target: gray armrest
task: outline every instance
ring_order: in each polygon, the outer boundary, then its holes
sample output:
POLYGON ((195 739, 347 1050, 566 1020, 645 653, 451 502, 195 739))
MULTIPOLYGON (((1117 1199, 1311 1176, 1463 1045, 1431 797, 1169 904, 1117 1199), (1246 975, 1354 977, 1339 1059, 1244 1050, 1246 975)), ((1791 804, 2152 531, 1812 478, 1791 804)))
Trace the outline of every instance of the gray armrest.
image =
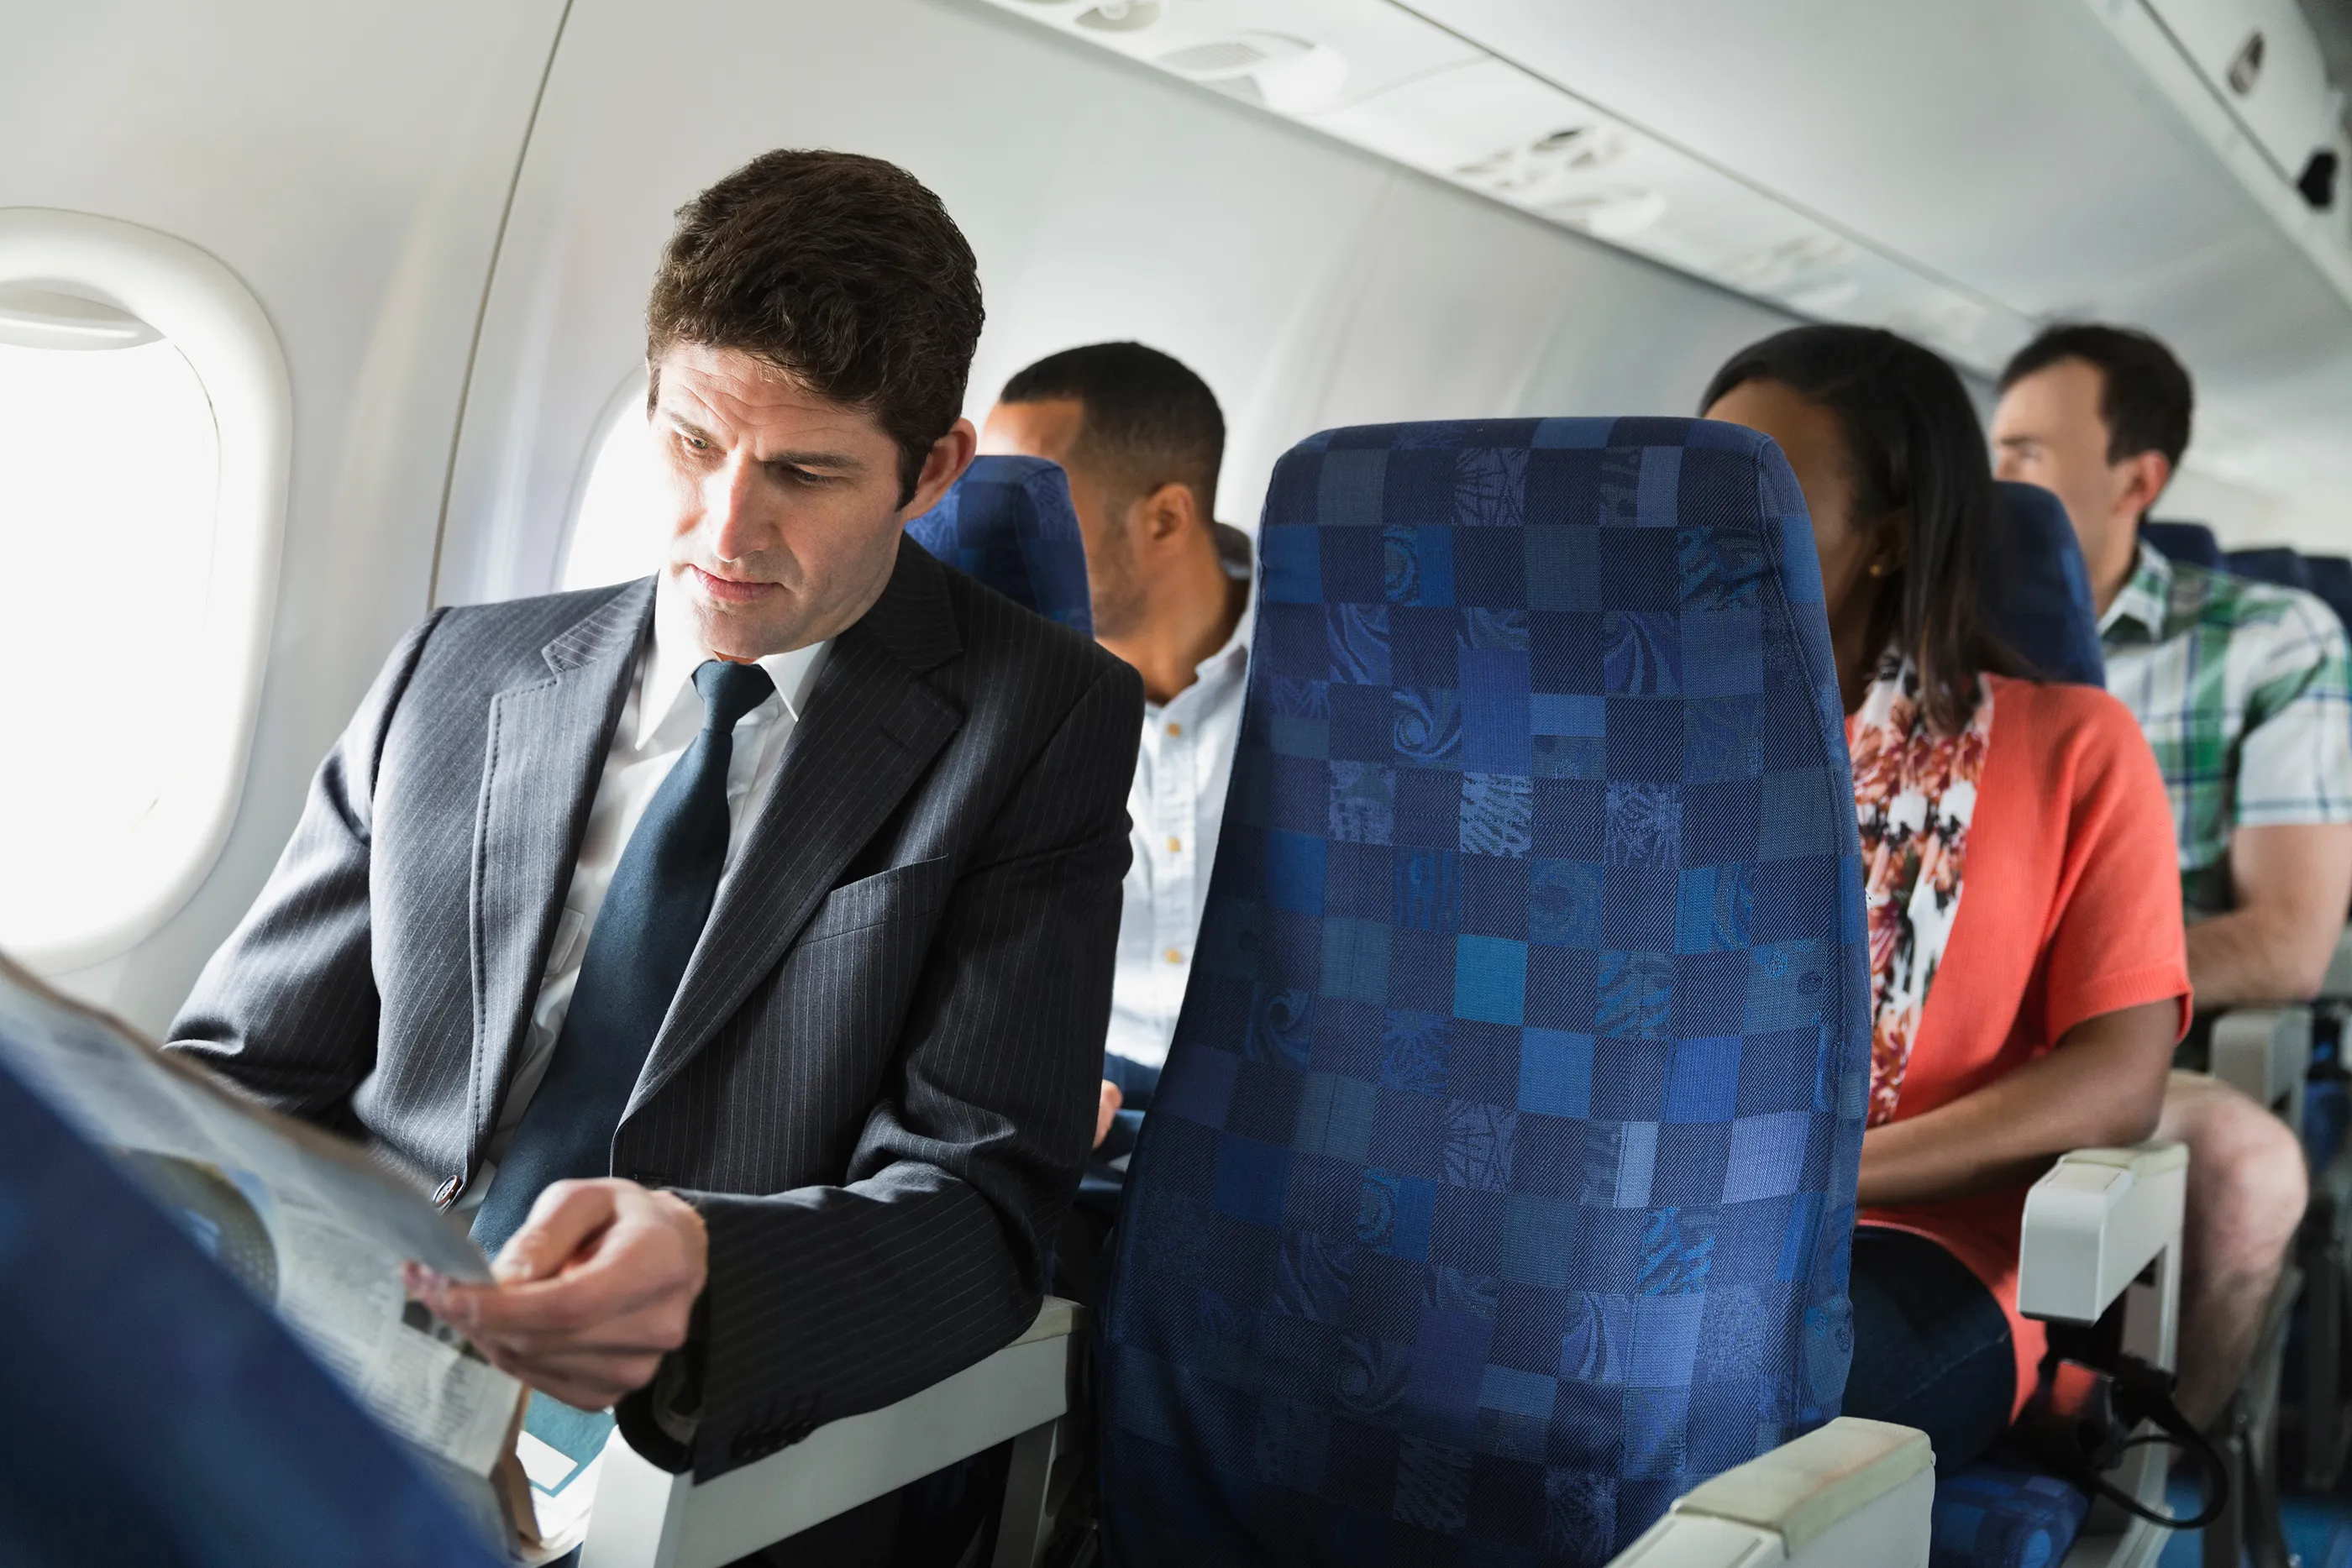
MULTIPOLYGON (((690 1475, 665 1472, 641 1458, 616 1432, 601 1458, 581 1568, 718 1568, 932 1472, 1006 1441, 1045 1434, 1044 1458, 1050 1462, 1053 1427, 1070 1410, 1071 1359, 1082 1337, 1083 1309, 1049 1297, 1033 1325, 1021 1338, 972 1366, 883 1409, 827 1423, 804 1440, 767 1458, 697 1486, 690 1475)), ((1016 1451, 1016 1477, 1031 1465, 1016 1451)), ((1008 1531, 1023 1523, 1008 1518, 1008 1531)))
POLYGON ((2312 1014, 2306 1006, 2272 1009, 2232 1011, 2217 1019, 2211 1030, 2210 1062, 2211 1075, 2285 1117, 2293 1124, 2300 1124, 2300 1097, 2311 1057, 2312 1014))
POLYGON ((2025 1315, 2084 1323, 2095 1322, 2137 1277, 2179 1240, 2184 1207, 2188 1151, 2184 1145, 2152 1142, 2125 1148, 2086 1149, 2069 1152, 2028 1191, 2021 1238, 2019 1306, 2025 1315))
POLYGON ((1927 1437, 1916 1429, 1853 1417, 1841 1417, 1782 1447, 1713 1479, 1676 1501, 1670 1511, 1612 1562, 1612 1568, 1923 1568, 1928 1558, 1935 1459, 1927 1437))

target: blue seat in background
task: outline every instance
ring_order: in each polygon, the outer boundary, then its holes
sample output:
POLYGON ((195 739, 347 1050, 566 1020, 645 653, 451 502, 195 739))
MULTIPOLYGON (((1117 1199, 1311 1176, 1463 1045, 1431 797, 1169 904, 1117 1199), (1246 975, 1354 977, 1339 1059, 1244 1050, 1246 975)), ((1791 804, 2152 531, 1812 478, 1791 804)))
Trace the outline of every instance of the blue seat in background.
POLYGON ((2196 523, 2142 520, 2139 536, 2170 559, 2215 570, 2221 568, 2221 553, 2217 538, 2207 527, 2196 523))
POLYGON ((1836 1415, 1852 1346, 1845 1288, 1868 1061, 1867 974, 1850 768, 1810 525, 1790 469, 1769 441, 1740 427, 1677 418, 1479 422, 1344 429, 1312 437, 1281 460, 1265 507, 1255 640, 1231 797, 1182 1016, 1130 1169, 1097 1340, 1107 1562, 1115 1565, 1602 1563, 1696 1484, 1836 1415))
MULTIPOLYGON (((5 1069, 0 1069, 0 1562, 30 1568, 300 1568, 330 1563, 361 1568, 492 1568, 493 1554, 394 1440, 362 1412, 232 1274, 199 1251, 171 1219, 5 1069)), ((236 1249, 247 1271, 268 1267, 266 1234, 259 1249, 236 1249)))
POLYGON ((2058 497, 2041 486, 2011 482, 1999 482, 2004 534, 1983 591, 1988 626, 2040 679, 2105 686, 2104 664, 2087 570, 2075 533, 2058 497))
POLYGON ((932 555, 1035 612, 1089 636, 1093 630, 1082 538, 1063 469, 1049 461, 1024 456, 979 456, 935 507, 907 524, 907 531, 932 555))
POLYGON ((1990 1461, 1981 1461, 1948 1478, 1939 1477, 1935 1499, 1928 1568, 2055 1568, 2082 1529, 2090 1507, 2085 1493, 2067 1481, 1990 1461))
POLYGON ((2325 601, 2347 627, 2352 630, 2352 559, 2336 556, 2305 556, 2304 559, 2308 575, 2310 590, 2325 601))
POLYGON ((2311 591, 2312 580, 2305 559, 2296 551, 2284 546, 2231 550, 2223 555, 2223 568, 2232 574, 2275 585, 2311 591))

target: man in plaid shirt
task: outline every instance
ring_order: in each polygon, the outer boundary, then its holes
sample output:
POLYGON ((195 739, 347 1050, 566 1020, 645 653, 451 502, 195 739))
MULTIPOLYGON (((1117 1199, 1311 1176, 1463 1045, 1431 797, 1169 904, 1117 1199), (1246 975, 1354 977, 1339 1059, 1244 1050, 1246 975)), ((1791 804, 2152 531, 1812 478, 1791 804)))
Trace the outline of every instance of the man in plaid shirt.
MULTIPOLYGON (((2199 1013, 2302 1000, 2318 990, 2352 900, 2352 714, 2345 630, 2315 596, 2168 559, 2138 537, 2138 523, 2166 486, 2188 443, 2193 396, 2188 374, 2161 342, 2139 331, 2077 324, 2049 329, 2009 362, 1992 432, 2000 476, 2045 486, 2062 497, 2080 538, 2098 610, 2109 690, 2134 711, 2152 746, 2173 802, 2191 976, 2199 1013)), ((2196 1422, 2210 1424, 2243 1377, 2307 1194, 2302 1150, 2293 1132, 2251 1099, 2200 1073, 2173 1073, 2158 1136, 2190 1145, 2178 1404, 2196 1422)))

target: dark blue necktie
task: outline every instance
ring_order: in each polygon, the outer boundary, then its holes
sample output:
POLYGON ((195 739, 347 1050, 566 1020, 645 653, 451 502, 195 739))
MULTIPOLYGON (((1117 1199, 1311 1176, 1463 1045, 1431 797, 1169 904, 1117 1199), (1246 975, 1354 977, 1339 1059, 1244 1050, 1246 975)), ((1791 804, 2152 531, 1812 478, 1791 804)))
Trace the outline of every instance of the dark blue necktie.
POLYGON ((593 924, 568 1013, 544 1079, 520 1123, 471 1228, 475 1239, 493 1255, 523 1223, 541 1191, 557 1180, 608 1175, 611 1141, 709 915, 725 862, 730 831, 726 793, 734 726, 776 689, 761 666, 713 660, 699 665, 693 678, 704 706, 704 726, 657 789, 627 842, 593 924))

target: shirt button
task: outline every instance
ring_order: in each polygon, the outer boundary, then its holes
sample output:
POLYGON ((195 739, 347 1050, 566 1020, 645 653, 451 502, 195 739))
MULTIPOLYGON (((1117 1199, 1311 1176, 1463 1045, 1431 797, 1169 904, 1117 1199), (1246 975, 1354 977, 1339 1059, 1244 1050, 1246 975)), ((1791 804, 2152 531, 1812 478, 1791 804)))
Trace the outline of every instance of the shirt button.
POLYGON ((1167 850, 1171 853, 1176 853, 1181 852, 1181 841, 1178 836, 1171 835, 1166 841, 1167 850))
POLYGON ((1171 964, 1181 964, 1182 960, 1182 956, 1180 950, 1171 947, 1163 955, 1166 961, 1171 964))
POLYGON ((435 1190, 432 1199, 436 1206, 446 1208, 455 1200, 462 1189, 463 1183, 460 1178, 453 1176, 446 1180, 435 1190))
POLYGON ((1181 724, 1171 723, 1166 724, 1165 730, 1166 734, 1172 737, 1181 737, 1183 732, 1181 724))

